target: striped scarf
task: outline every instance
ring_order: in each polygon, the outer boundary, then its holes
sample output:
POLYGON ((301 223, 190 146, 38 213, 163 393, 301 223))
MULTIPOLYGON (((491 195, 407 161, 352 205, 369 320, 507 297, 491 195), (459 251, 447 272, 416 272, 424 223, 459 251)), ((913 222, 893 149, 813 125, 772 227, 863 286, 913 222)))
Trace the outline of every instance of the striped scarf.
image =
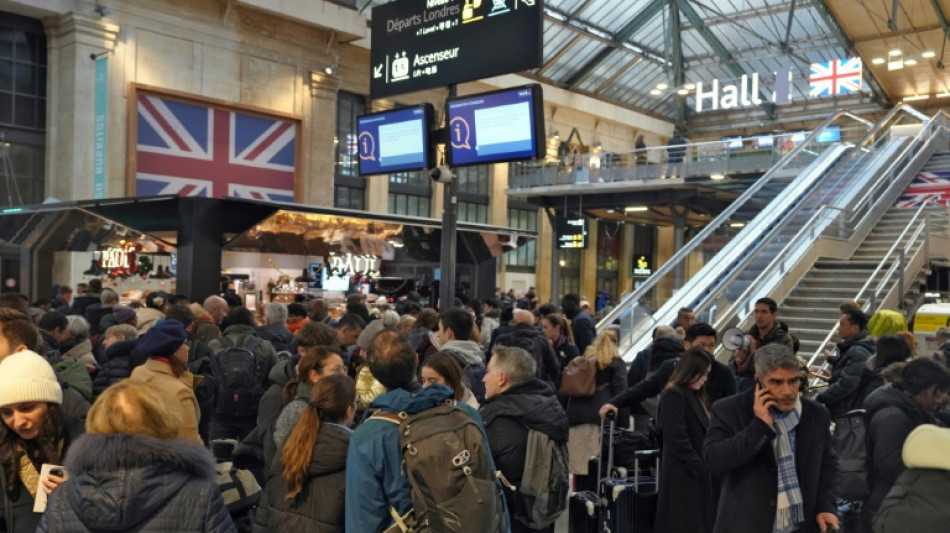
POLYGON ((773 427, 777 434, 773 442, 774 452, 778 469, 777 503, 775 523, 775 531, 785 531, 796 525, 804 522, 803 501, 795 463, 795 430, 800 420, 802 406, 800 398, 792 409, 784 413, 772 408, 773 427))

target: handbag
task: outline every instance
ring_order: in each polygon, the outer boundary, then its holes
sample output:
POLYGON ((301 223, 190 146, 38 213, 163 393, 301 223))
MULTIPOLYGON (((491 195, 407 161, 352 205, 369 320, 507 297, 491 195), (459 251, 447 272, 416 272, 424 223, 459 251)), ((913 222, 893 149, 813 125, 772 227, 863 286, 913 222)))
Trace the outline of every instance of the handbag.
POLYGON ((570 397, 590 397, 594 395, 596 390, 596 374, 597 370, 596 365, 593 361, 583 357, 576 357, 568 363, 562 374, 561 383, 559 391, 562 395, 570 397))

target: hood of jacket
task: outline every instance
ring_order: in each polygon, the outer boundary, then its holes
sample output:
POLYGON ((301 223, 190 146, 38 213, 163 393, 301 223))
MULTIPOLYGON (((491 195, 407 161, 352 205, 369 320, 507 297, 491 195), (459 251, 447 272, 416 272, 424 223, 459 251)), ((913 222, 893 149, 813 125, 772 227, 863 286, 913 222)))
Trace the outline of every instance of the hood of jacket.
POLYGON ((282 340, 286 343, 293 341, 294 336, 285 323, 280 323, 276 324, 270 324, 258 327, 256 330, 261 337, 267 340, 276 339, 282 340))
POLYGON ((257 332, 254 327, 242 324, 235 324, 227 327, 223 333, 226 336, 232 337, 249 336, 258 337, 257 332))
POLYGON ((514 418, 529 428, 542 432, 558 443, 567 442, 569 430, 568 420, 553 388, 546 382, 538 378, 533 379, 511 387, 503 392, 487 399, 479 411, 486 426, 495 418, 505 416, 514 418))
POLYGON ((268 375, 268 379, 271 384, 276 384, 282 387, 291 379, 295 377, 296 373, 296 362, 289 360, 280 360, 272 367, 268 375))
POLYGON ((163 319, 166 316, 159 310, 147 307, 143 307, 136 310, 136 323, 140 332, 143 332, 153 325, 159 320, 163 319))
POLYGON ((455 340, 444 343, 439 349, 439 351, 448 352, 460 359, 467 365, 485 365, 484 353, 476 342, 469 340, 455 340))
POLYGON ((918 424, 929 421, 930 417, 915 403, 911 397, 904 392, 893 387, 893 385, 888 385, 879 388, 871 392, 865 400, 864 404, 868 417, 872 417, 879 411, 888 407, 895 407, 899 409, 918 424))
POLYGON ((77 439, 69 449, 64 463, 71 478, 61 488, 66 490, 66 499, 83 523, 90 529, 96 531, 129 531, 158 511, 192 479, 213 480, 215 475, 214 461, 211 453, 196 442, 178 439, 162 440, 140 435, 114 434, 98 435, 88 434, 77 439))
POLYGON ((104 361, 107 362, 117 358, 130 357, 138 342, 138 338, 133 338, 115 342, 106 349, 103 355, 104 361))
POLYGON ((924 468, 950 471, 950 456, 946 452, 950 447, 950 429, 930 424, 924 424, 914 429, 908 436, 903 446, 902 457, 905 465, 909 468, 924 468))
POLYGON ((850 339, 837 343, 838 355, 828 358, 829 363, 834 365, 843 358, 847 357, 850 350, 855 347, 859 348, 859 352, 867 351, 869 358, 876 353, 876 343, 870 337, 867 330, 863 330, 850 339))
POLYGON ((91 340, 87 338, 70 348, 69 350, 62 354, 64 357, 68 356, 77 359, 81 358, 84 354, 90 354, 92 351, 92 345, 91 340))
POLYGON ((308 472, 310 476, 317 477, 345 470, 347 451, 352 431, 342 426, 328 423, 321 423, 308 472))
POLYGON ((414 393, 402 388, 388 391, 375 398, 370 405, 370 409, 382 409, 397 412, 417 413, 436 406, 448 400, 454 399, 454 390, 440 384, 435 384, 421 389, 414 393))
POLYGON ((652 343, 650 351, 650 370, 658 368, 664 361, 682 356, 684 349, 684 342, 681 336, 674 334, 669 334, 662 336, 652 343))

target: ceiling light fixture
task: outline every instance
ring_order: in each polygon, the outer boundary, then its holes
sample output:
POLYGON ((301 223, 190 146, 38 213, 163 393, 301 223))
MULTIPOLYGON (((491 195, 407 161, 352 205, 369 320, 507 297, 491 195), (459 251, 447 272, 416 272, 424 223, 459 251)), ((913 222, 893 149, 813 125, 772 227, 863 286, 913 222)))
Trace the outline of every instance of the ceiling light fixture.
POLYGON ((662 91, 658 89, 654 89, 650 91, 651 96, 652 95, 657 96, 663 93, 662 92, 662 91))
POLYGON ((623 210, 626 212, 644 212, 648 210, 648 206, 630 206, 632 207, 627 207, 623 210))
POLYGON ((716 181, 720 181, 725 179, 725 175, 721 173, 714 173, 710 175, 710 179, 716 181))
POLYGON ((683 88, 690 91, 695 89, 696 88, 696 84, 694 83, 686 83, 683 88))
POLYGON ((677 89, 677 94, 681 96, 686 96, 689 94, 689 90, 685 89, 687 88, 682 88, 678 90, 677 89))
POLYGON ((875 65, 879 65, 885 63, 887 59, 880 57, 876 57, 871 60, 871 63, 875 65))
POLYGON ((929 99, 929 95, 924 94, 926 95, 921 95, 907 96, 902 99, 903 102, 916 101, 924 100, 929 99))
POLYGON ((740 228, 745 227, 745 223, 740 222, 736 222, 734 223, 730 223, 729 227, 730 226, 732 228, 740 228))
POLYGON ((921 57, 926 58, 932 58, 936 56, 935 52, 931 50, 927 50, 927 51, 922 52, 921 57))
POLYGON ((905 65, 912 66, 916 65, 918 63, 916 59, 912 58, 906 58, 904 62, 905 65))
POLYGON ((891 50, 888 55, 887 69, 890 71, 903 69, 904 65, 904 61, 902 53, 900 50, 891 50))
POLYGON ((950 97, 950 92, 945 92, 943 93, 939 93, 934 96, 937 98, 945 98, 950 97))
POLYGON ((655 89, 662 90, 660 91, 665 90, 668 88, 668 84, 664 83, 658 83, 655 89))

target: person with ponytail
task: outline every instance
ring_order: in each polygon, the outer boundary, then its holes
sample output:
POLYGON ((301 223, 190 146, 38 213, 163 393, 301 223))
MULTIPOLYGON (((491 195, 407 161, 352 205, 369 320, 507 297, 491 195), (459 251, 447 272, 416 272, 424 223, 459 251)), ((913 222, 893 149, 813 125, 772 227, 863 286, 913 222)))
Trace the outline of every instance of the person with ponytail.
POLYGON ((285 440, 291 432, 305 408, 311 396, 311 388, 324 377, 335 374, 346 374, 346 367, 341 355, 334 347, 320 346, 314 346, 300 349, 303 354, 297 366, 297 377, 288 381, 283 392, 283 400, 285 404, 274 425, 273 440, 279 452, 285 440))
POLYGON ((253 533, 282 531, 330 533, 344 531, 345 478, 346 456, 351 434, 350 426, 355 415, 356 390, 354 380, 343 374, 334 374, 322 378, 312 386, 309 399, 277 459, 268 471, 268 481, 259 506, 254 516, 253 533))
POLYGON ((711 531, 715 521, 712 480, 703 458, 703 443, 709 423, 710 412, 705 388, 712 366, 712 357, 703 347, 695 346, 686 351, 679 359, 659 401, 659 423, 662 434, 662 456, 660 476, 663 481, 659 488, 656 529, 665 533, 690 533, 700 531, 711 531), (688 504, 689 512, 684 512, 683 503, 688 504))

